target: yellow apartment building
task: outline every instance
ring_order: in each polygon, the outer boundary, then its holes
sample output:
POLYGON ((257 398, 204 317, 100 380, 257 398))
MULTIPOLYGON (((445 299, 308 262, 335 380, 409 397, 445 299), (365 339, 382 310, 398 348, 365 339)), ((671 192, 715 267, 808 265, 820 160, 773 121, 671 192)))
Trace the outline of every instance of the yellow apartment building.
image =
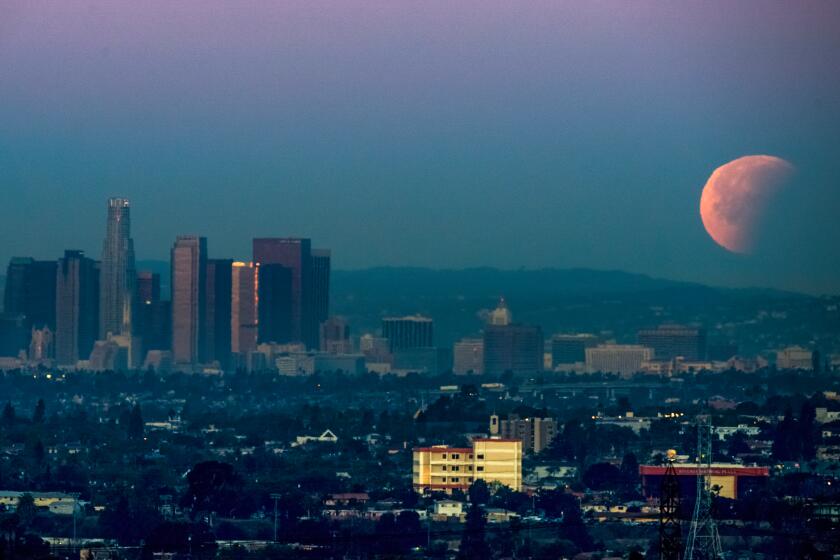
POLYGON ((474 480, 482 479, 489 484, 498 483, 517 491, 522 490, 522 443, 520 439, 478 438, 472 441, 472 447, 458 448, 441 445, 413 449, 413 487, 417 492, 440 491, 450 493, 455 489, 467 490, 474 480))

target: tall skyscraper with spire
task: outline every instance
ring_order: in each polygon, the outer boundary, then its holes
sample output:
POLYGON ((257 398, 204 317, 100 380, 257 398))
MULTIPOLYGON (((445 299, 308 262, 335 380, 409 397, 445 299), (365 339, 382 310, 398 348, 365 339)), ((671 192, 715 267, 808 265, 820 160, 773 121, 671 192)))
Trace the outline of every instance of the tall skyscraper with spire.
POLYGON ((99 337, 104 340, 108 334, 132 337, 133 323, 135 312, 135 296, 136 276, 134 246, 130 234, 130 204, 127 198, 109 198, 108 203, 107 225, 101 260, 100 282, 99 325, 99 337))

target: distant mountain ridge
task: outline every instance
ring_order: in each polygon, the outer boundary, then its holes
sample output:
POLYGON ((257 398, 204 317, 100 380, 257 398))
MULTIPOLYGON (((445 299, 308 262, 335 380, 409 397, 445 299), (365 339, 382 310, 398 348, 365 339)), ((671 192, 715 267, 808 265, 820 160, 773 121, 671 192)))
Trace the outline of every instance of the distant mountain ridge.
POLYGON ((376 267, 353 270, 335 270, 332 275, 335 288, 341 290, 359 288, 363 285, 380 293, 397 290, 404 295, 421 294, 444 291, 455 292, 475 297, 504 296, 515 294, 532 297, 567 294, 600 294, 684 290, 692 292, 714 292, 783 297, 810 297, 802 294, 763 288, 720 288, 693 282, 671 280, 617 270, 603 270, 582 268, 502 269, 487 267, 459 269, 436 269, 417 267, 376 267))
MULTIPOLYGON (((397 297, 445 295, 474 298, 523 296, 528 298, 577 294, 625 294, 639 292, 683 292, 696 295, 712 292, 740 296, 783 297, 811 297, 804 294, 767 288, 730 288, 716 287, 694 282, 671 280, 617 270, 603 270, 582 268, 502 269, 490 267, 480 267, 460 269, 438 269, 422 267, 394 267, 332 270, 331 286, 334 297, 356 292, 372 292, 380 296, 388 295, 397 297)), ((137 269, 160 273, 164 292, 169 293, 169 262, 156 260, 137 261, 137 269)))

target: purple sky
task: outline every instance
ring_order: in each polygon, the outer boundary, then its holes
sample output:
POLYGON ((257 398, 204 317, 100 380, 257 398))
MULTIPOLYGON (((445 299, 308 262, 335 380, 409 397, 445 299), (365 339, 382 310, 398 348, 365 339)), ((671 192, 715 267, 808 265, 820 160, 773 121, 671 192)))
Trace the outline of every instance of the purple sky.
POLYGON ((840 249, 831 234, 840 204, 840 3, 832 2, 450 2, 292 2, 0 0, 0 262, 19 254, 53 259, 67 246, 98 254, 104 229, 104 199, 110 195, 129 196, 134 204, 134 239, 141 258, 165 258, 176 233, 206 234, 212 255, 247 258, 251 236, 304 235, 334 249, 337 267, 389 265, 616 268, 725 285, 764 285, 840 293, 840 249), (713 169, 739 156, 765 153, 789 159, 801 173, 773 253, 745 258, 726 254, 705 234, 698 213, 700 190, 713 169))

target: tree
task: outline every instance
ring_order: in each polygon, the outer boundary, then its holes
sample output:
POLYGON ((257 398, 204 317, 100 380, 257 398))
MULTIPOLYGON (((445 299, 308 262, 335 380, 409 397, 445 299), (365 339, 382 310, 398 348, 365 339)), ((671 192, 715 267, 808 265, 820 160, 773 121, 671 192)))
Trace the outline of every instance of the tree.
POLYGON ((583 481, 586 486, 596 491, 609 490, 616 490, 622 484, 622 473, 618 468, 609 463, 595 463, 586 470, 583 476, 583 481))
POLYGON ((730 438, 728 444, 728 455, 733 458, 741 454, 746 454, 752 451, 743 432, 737 430, 730 438))
POLYGON ((480 505, 474 503, 470 507, 466 516, 466 520, 457 557, 461 560, 488 560, 491 556, 491 551, 485 539, 486 533, 486 519, 484 511, 480 505))
POLYGON ((19 499, 15 512, 20 520, 20 524, 24 529, 28 529, 31 525, 37 513, 37 508, 33 496, 28 493, 24 493, 19 499))
POLYGON ((240 503, 243 481, 231 464, 214 461, 210 461, 196 464, 190 471, 187 476, 188 487, 181 501, 183 506, 192 508, 194 514, 199 511, 215 512, 220 515, 231 516, 235 515, 237 507, 240 503))
POLYGON ((146 550, 150 552, 179 552, 183 554, 189 553, 192 558, 214 558, 216 549, 214 536, 205 524, 190 524, 182 522, 166 521, 156 526, 149 534, 146 540, 146 550))
POLYGON ((120 488, 113 490, 114 493, 108 496, 105 509, 101 514, 98 521, 100 530, 105 537, 116 539, 121 545, 136 545, 142 540, 146 539, 151 532, 161 521, 161 517, 146 488, 138 487, 134 489, 120 488))
POLYGON ((36 465, 40 467, 43 464, 46 457, 46 452, 43 443, 39 438, 32 447, 32 458, 36 465))
POLYGON ((476 479, 470 486, 468 490, 469 501, 473 504, 484 505, 490 500, 490 490, 485 480, 481 479, 476 479))
POLYGON ((135 403, 131 411, 128 421, 127 431, 129 439, 136 440, 142 440, 144 433, 144 422, 141 409, 139 403, 135 403))
POLYGON ((640 479, 638 461, 634 453, 626 453, 623 458, 620 469, 621 482, 624 495, 635 495, 640 479))
POLYGON ((45 404, 43 399, 39 399, 36 404, 33 414, 32 420, 34 424, 40 424, 44 422, 45 416, 45 404))
POLYGON ((578 503, 575 501, 574 506, 570 508, 566 511, 560 526, 559 537, 570 541, 576 545, 581 551, 590 551, 594 548, 594 544, 589 534, 583 521, 581 510, 578 503))
POLYGON ((12 427, 15 422, 15 410, 10 401, 7 402, 3 410, 2 417, 3 424, 8 428, 12 427))

